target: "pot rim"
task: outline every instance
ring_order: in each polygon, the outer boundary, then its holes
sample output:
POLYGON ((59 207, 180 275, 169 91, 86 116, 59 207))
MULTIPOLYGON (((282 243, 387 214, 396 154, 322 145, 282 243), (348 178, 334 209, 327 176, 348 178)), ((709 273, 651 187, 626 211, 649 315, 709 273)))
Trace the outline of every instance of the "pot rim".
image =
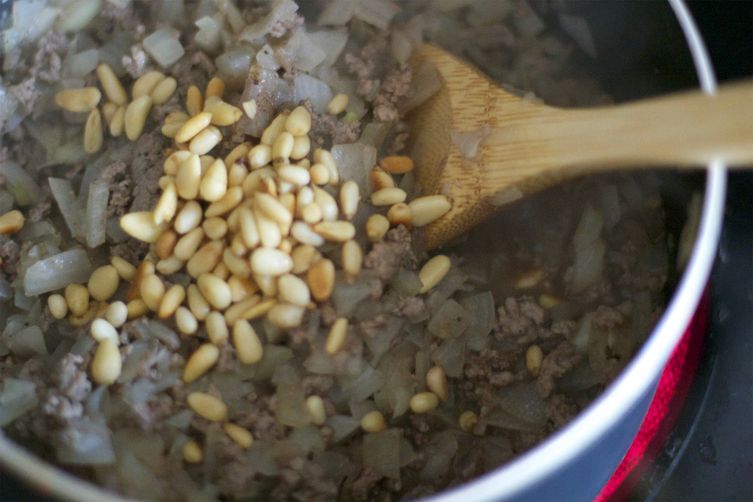
MULTIPOLYGON (((640 396, 654 385, 696 308, 711 271, 720 235, 726 189, 726 168, 722 162, 711 162, 708 167, 701 219, 692 254, 676 290, 665 312, 642 348, 616 380, 584 411, 568 424, 534 448, 499 469, 483 475, 459 487, 437 494, 431 500, 446 502, 461 500, 488 501, 499 499, 502 486, 506 497, 513 498, 527 487, 533 485, 568 463, 579 453, 593 444, 640 396)), ((0 428, 0 464, 44 493, 57 495, 70 500, 99 502, 132 500, 106 491, 40 459, 6 437, 0 428)), ((706 94, 714 94, 717 88, 716 79, 703 41, 692 17, 683 0, 668 0, 682 29, 691 52, 701 88, 706 94)))

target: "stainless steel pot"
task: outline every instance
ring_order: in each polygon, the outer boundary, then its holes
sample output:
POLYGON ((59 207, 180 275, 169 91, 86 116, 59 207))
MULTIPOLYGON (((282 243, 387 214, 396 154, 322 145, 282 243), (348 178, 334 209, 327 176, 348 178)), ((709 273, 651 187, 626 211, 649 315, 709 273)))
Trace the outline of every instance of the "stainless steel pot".
MULTIPOLYGON (((644 417, 656 388, 660 374, 698 305, 711 271, 719 239, 726 185, 726 167, 716 162, 706 171, 702 211, 693 251, 664 314, 639 352, 618 378, 606 389, 604 393, 573 421, 533 449, 504 466, 460 487, 445 492, 433 498, 437 501, 550 500, 586 500, 594 497, 609 478, 628 449, 644 417)), ((27 481, 41 492, 77 501, 100 501, 120 499, 37 458, 3 436, 0 431, 0 464, 27 481)), ((715 93, 716 81, 703 42, 683 0, 668 0, 683 34, 694 64, 700 87, 707 93, 715 93)))

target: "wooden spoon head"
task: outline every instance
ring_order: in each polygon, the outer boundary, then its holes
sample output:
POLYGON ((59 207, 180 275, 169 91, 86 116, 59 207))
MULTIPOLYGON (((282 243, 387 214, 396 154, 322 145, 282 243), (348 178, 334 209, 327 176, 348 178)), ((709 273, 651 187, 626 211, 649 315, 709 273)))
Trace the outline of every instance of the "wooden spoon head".
POLYGON ((442 89, 407 116, 412 132, 412 156, 416 165, 416 188, 422 194, 446 194, 453 203, 452 210, 425 228, 420 246, 427 250, 437 247, 465 233, 508 203, 521 198, 527 190, 516 185, 511 178, 509 191, 499 185, 499 179, 492 184, 485 182, 490 167, 498 160, 495 152, 490 152, 487 143, 500 120, 497 111, 498 107, 530 106, 517 96, 504 91, 471 65, 436 47, 426 44, 415 51, 412 61, 414 67, 429 62, 435 67, 442 82, 442 89), (474 153, 473 143, 479 143, 474 153), (458 145, 464 145, 462 152, 458 145))

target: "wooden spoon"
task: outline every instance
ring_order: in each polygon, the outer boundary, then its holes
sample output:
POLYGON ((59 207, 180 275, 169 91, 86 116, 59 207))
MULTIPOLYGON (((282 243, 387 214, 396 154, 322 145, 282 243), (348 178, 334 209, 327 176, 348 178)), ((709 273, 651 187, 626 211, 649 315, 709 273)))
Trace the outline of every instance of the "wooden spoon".
POLYGON ((449 212, 425 228, 422 248, 431 249, 463 234, 504 206, 534 192, 583 174, 638 167, 703 168, 712 160, 719 159, 730 165, 753 165, 753 82, 746 81, 721 87, 714 97, 696 91, 643 100, 623 105, 585 109, 560 109, 533 102, 505 91, 469 64, 431 45, 423 45, 414 56, 414 66, 429 62, 437 69, 443 86, 435 95, 410 114, 409 119, 414 133, 412 155, 416 164, 416 188, 422 194, 444 193, 451 199, 453 206, 449 212), (458 145, 469 139, 463 135, 482 139, 476 153, 460 151, 458 145))

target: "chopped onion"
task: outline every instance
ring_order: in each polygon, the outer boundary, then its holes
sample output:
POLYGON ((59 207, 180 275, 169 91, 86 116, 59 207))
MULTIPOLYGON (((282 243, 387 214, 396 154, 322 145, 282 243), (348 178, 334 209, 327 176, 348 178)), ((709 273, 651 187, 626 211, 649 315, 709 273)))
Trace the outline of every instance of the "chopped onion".
POLYGON ((459 303, 452 299, 449 299, 442 305, 432 317, 427 326, 428 331, 440 338, 453 338, 462 335, 468 327, 470 322, 470 315, 459 303))
POLYGON ((432 359, 435 363, 443 368, 447 376, 455 378, 463 376, 463 369, 465 361, 465 340, 462 338, 453 338, 443 342, 432 354, 432 359))
POLYGON ((106 237, 106 212, 109 196, 108 182, 100 180, 91 184, 89 191, 86 212, 86 243, 89 248, 94 248, 105 243, 106 237))
POLYGON ((471 160, 477 156, 480 144, 489 134, 491 130, 486 124, 484 126, 476 130, 463 132, 457 131, 451 131, 450 136, 452 141, 464 157, 471 160))
POLYGON ((39 198, 40 190, 32 175, 16 163, 11 161, 2 161, 0 164, 0 174, 5 180, 5 184, 19 206, 25 207, 36 203, 39 198))
POLYGON ((374 287, 366 280, 361 280, 354 283, 350 284, 343 280, 338 280, 333 291, 332 298, 338 316, 343 317, 349 317, 358 304, 369 297, 374 287))
POLYGON ((302 387, 298 384, 283 384, 277 386, 276 398, 274 407, 276 418, 281 424, 292 427, 300 427, 309 423, 310 419, 305 407, 305 395, 302 387))
POLYGON ((329 68, 333 66, 341 54, 348 40, 348 32, 344 29, 333 29, 331 30, 323 29, 306 34, 313 45, 316 45, 326 55, 320 64, 324 67, 329 68))
POLYGON ((392 316, 389 316, 385 325, 380 328, 373 336, 364 336, 364 340, 370 351, 373 354, 375 361, 382 357, 387 351, 395 338, 400 332, 402 328, 402 322, 400 318, 392 316))
POLYGON ((340 173, 341 178, 355 181, 359 186, 362 193, 368 193, 369 183, 369 174, 372 167, 376 165, 377 151, 375 147, 359 143, 333 145, 331 152, 340 173))
POLYGON ((88 24, 92 21, 102 8, 102 0, 74 0, 63 7, 57 20, 57 28, 64 32, 76 32, 80 31, 88 24))
POLYGON ((297 103, 305 100, 309 100, 314 110, 319 113, 324 113, 333 96, 331 89, 326 83, 314 77, 304 74, 300 74, 295 76, 293 92, 293 100, 297 103))
POLYGON ((220 76, 225 80, 227 84, 233 87, 241 87, 245 82, 254 54, 253 48, 240 48, 232 49, 219 56, 215 61, 220 76))
POLYGON ((34 296, 63 288, 72 283, 86 283, 93 269, 87 254, 83 249, 74 248, 36 262, 27 269, 24 278, 24 289, 27 296, 34 296))
POLYGON ((402 433, 401 429, 394 428, 382 432, 366 434, 363 439, 362 454, 363 464, 383 476, 398 480, 400 479, 400 445, 402 437, 402 433))
POLYGON ((206 52, 213 54, 217 52, 221 45, 221 25, 213 18, 205 15, 194 23, 199 29, 194 37, 197 46, 206 52))
POLYGON ((320 15, 317 22, 320 26, 325 26, 329 25, 334 26, 344 26, 350 21, 354 14, 356 9, 356 2, 353 0, 334 0, 329 2, 328 2, 325 8, 320 15))
POLYGON ((421 105, 441 89, 442 85, 439 73, 433 65, 427 61, 423 61, 414 71, 411 86, 411 90, 399 104, 400 112, 404 114, 421 105))
POLYGON ((582 50, 592 58, 596 58, 598 54, 595 45, 588 22, 582 17, 559 12, 558 17, 559 23, 563 30, 570 35, 582 50))
POLYGON ((95 70, 99 61, 99 55, 97 49, 92 48, 75 54, 71 54, 64 60, 63 75, 66 78, 82 78, 95 70))
POLYGON ((460 304, 469 314, 468 332, 485 336, 491 332, 496 323, 496 313, 493 295, 490 291, 479 293, 461 300, 460 304))
POLYGON ((384 379, 381 372, 367 365, 364 371, 348 385, 343 386, 343 390, 349 392, 351 400, 357 402, 364 401, 381 388, 384 379))
POLYGON ((502 410, 536 427, 543 427, 547 421, 546 403, 538 394, 535 387, 535 382, 528 382, 524 383, 515 383, 506 387, 496 395, 496 400, 502 410))
POLYGON ((387 30, 393 17, 402 9, 389 0, 353 0, 356 4, 354 15, 357 18, 382 30, 387 30))
POLYGON ((47 356, 47 349, 44 340, 44 336, 39 326, 29 326, 19 331, 11 337, 8 344, 10 349, 13 354, 19 357, 24 358, 30 357, 34 355, 47 356))
POLYGON ((333 432, 333 441, 337 442, 350 436, 360 425, 358 420, 350 416, 344 415, 334 415, 328 417, 325 423, 333 432))
POLYGON ((273 0, 270 11, 263 17, 253 24, 246 27, 240 34, 240 39, 245 40, 252 43, 261 39, 269 32, 276 23, 292 16, 298 10, 298 6, 293 0, 273 0))
POLYGON ((168 68, 178 61, 185 53, 185 51, 179 40, 179 31, 168 27, 164 27, 157 30, 145 38, 143 42, 144 48, 155 61, 163 68, 168 68))
POLYGON ((448 473, 452 461, 458 449, 458 443, 455 430, 446 430, 436 434, 428 445, 426 445, 423 451, 426 459, 426 462, 419 474, 420 478, 429 481, 445 477, 448 473))
POLYGON ((83 210, 77 198, 70 180, 58 178, 48 178, 52 194, 55 199, 66 224, 72 236, 78 240, 83 241, 85 236, 83 225, 83 210))
POLYGON ((14 197, 8 192, 6 190, 0 189, 0 214, 4 214, 13 209, 14 202, 14 197))
POLYGON ((110 431, 104 422, 85 418, 70 420, 67 427, 57 434, 54 440, 57 459, 60 463, 70 465, 106 465, 116 462, 111 440, 110 431))
POLYGON ((363 129, 360 137, 358 141, 359 143, 372 146, 378 149, 380 148, 391 131, 393 127, 393 124, 386 122, 370 122, 363 129))
POLYGON ((606 243, 599 237, 603 227, 604 220, 603 216, 589 205, 584 210, 573 237, 573 245, 575 253, 575 261, 568 274, 570 290, 575 293, 583 292, 587 288, 596 284, 602 276, 604 257, 606 250, 606 243))
POLYGON ((311 71, 324 61, 327 55, 324 50, 317 45, 306 33, 303 29, 297 29, 289 40, 287 46, 289 50, 293 52, 294 56, 293 65, 299 69, 307 72, 311 71))
POLYGON ((23 415, 37 406, 38 402, 36 394, 36 387, 34 383, 30 381, 17 379, 9 377, 5 377, 0 385, 2 385, 0 392, 0 427, 4 427, 23 415))

